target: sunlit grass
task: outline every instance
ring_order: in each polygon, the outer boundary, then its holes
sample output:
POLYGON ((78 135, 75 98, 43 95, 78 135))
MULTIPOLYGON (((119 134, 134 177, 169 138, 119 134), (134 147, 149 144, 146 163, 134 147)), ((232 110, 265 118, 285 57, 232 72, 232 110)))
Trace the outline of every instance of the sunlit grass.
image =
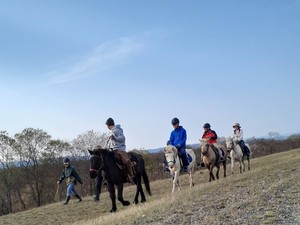
MULTIPOLYGON (((300 209, 299 183, 300 175, 300 149, 276 154, 251 160, 252 168, 241 175, 237 163, 235 167, 235 174, 230 176, 230 165, 227 169, 228 178, 223 178, 222 168, 220 172, 220 180, 209 183, 207 170, 196 171, 195 178, 195 185, 192 189, 188 187, 188 175, 179 176, 182 182, 182 190, 171 194, 172 183, 170 178, 168 179, 151 182, 152 196, 146 196, 147 203, 123 207, 118 201, 117 205, 118 209, 117 213, 110 214, 111 203, 107 192, 102 193, 100 202, 94 202, 92 196, 86 197, 79 203, 73 197, 67 207, 61 202, 22 212, 0 217, 0 224, 83 224, 89 225, 104 224, 189 224, 220 224, 220 220, 225 224, 269 224, 276 223, 282 219, 280 203, 290 204, 296 209, 300 209)), ((135 186, 127 186, 124 191, 124 198, 132 203, 135 191, 135 186)))

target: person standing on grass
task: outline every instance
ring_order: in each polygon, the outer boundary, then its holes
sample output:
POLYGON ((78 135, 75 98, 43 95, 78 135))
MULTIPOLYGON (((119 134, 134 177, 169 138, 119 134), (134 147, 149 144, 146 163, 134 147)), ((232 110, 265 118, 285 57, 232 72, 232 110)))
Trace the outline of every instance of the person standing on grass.
POLYGON ((63 161, 64 167, 65 167, 58 181, 57 182, 59 185, 66 177, 67 190, 66 194, 67 194, 66 200, 64 204, 65 205, 67 205, 69 202, 71 195, 72 192, 74 196, 79 199, 79 202, 83 200, 82 199, 76 191, 75 189, 75 185, 76 185, 78 181, 82 186, 83 183, 75 168, 74 167, 70 165, 70 159, 66 157, 63 161))

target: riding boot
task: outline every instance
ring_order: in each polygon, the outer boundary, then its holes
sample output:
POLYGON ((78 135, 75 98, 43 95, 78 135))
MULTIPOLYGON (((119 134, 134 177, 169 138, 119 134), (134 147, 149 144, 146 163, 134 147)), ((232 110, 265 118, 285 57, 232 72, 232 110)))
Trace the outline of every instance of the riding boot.
POLYGON ((69 199, 70 201, 70 196, 67 196, 65 203, 62 204, 67 205, 68 205, 69 199))
POLYGON ((77 194, 74 196, 79 199, 79 202, 83 201, 82 200, 82 198, 77 194))

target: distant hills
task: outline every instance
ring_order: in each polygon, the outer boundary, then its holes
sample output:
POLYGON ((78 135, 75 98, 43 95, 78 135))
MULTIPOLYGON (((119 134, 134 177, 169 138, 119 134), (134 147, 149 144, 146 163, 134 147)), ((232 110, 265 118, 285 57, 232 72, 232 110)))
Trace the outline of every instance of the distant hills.
MULTIPOLYGON (((144 150, 150 153, 158 153, 162 151, 163 151, 164 147, 159 147, 161 148, 150 149, 146 149, 144 150)), ((187 144, 187 148, 193 148, 193 149, 201 147, 200 146, 200 144, 187 144)))

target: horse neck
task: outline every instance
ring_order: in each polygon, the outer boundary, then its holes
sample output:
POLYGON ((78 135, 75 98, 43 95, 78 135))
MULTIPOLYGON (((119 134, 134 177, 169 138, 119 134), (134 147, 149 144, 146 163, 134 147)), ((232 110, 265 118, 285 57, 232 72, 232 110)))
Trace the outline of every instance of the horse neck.
POLYGON ((234 148, 233 147, 233 151, 239 156, 242 156, 243 154, 242 150, 239 144, 236 144, 234 148))
POLYGON ((118 166, 115 163, 115 159, 113 157, 113 152, 109 150, 105 149, 101 150, 100 154, 101 154, 104 166, 105 171, 106 169, 111 167, 113 165, 118 166))

